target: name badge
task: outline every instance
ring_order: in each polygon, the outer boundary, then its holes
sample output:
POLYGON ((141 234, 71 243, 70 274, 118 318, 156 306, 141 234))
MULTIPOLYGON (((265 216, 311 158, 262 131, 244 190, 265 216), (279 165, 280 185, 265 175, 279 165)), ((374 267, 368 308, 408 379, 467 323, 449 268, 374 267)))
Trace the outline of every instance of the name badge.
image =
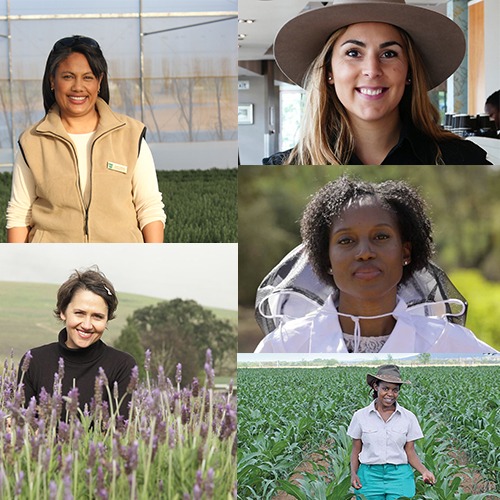
POLYGON ((117 163, 112 162, 108 162, 107 164, 107 168, 110 170, 116 171, 119 172, 127 174, 128 168, 126 165, 122 165, 117 163))

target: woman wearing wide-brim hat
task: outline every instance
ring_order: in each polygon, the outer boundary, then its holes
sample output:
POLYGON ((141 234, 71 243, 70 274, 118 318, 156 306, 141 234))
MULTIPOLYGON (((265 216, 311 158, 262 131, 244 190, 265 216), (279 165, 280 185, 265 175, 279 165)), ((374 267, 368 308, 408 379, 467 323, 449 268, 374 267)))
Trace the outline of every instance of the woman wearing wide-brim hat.
POLYGON ((263 160, 265 164, 489 164, 485 151, 474 144, 442 129, 439 123, 439 112, 430 101, 427 92, 444 82, 459 66, 465 54, 465 38, 459 26, 445 16, 425 8, 406 4, 404 0, 337 0, 334 4, 305 12, 287 22, 278 32, 274 45, 275 60, 282 71, 291 81, 306 89, 306 103, 298 144, 291 150, 275 154, 263 160))
POLYGON ((435 484, 435 477, 422 463, 415 451, 414 441, 424 436, 414 414, 397 403, 399 392, 402 384, 411 384, 401 378, 399 367, 393 364, 380 366, 376 374, 367 374, 366 381, 373 390, 374 400, 370 405, 355 412, 347 432, 353 439, 353 446, 351 456, 351 484, 355 488, 356 498, 362 493, 367 500, 376 499, 394 500, 402 496, 412 498, 415 494, 415 481, 412 467, 422 474, 423 480, 430 484, 435 484))

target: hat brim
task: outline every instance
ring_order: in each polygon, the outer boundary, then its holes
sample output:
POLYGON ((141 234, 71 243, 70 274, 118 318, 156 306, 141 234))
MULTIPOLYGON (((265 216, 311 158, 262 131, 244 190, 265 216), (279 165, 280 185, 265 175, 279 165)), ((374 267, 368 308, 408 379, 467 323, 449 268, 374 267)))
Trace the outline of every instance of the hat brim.
POLYGON ((454 73, 464 58, 466 47, 465 37, 459 26, 446 16, 426 8, 411 5, 380 2, 338 4, 316 9, 300 14, 286 23, 280 30, 275 38, 274 51, 276 61, 282 72, 293 82, 300 86, 304 84, 304 77, 309 67, 333 32, 342 27, 361 22, 378 22, 391 24, 405 30, 413 40, 422 58, 428 74, 428 90, 436 87, 454 73))
POLYGON ((389 374, 388 376, 384 375, 376 376, 371 374, 367 374, 366 378, 367 384, 371 387, 373 387, 373 383, 377 381, 383 381, 388 383, 401 384, 408 384, 412 385, 410 381, 405 381, 396 377, 391 377, 389 374))

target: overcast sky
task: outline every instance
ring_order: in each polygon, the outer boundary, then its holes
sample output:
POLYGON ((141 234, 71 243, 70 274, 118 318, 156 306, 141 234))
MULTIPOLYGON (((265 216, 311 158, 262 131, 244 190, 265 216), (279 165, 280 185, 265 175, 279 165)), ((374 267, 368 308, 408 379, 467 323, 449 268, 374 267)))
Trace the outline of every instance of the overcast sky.
POLYGON ((109 278, 118 292, 127 292, 164 299, 180 298, 185 299, 192 299, 204 306, 234 310, 237 310, 237 244, 24 244, 1 244, 0 249, 0 281, 13 281, 62 284, 74 270, 91 266, 97 264, 102 272, 109 278))

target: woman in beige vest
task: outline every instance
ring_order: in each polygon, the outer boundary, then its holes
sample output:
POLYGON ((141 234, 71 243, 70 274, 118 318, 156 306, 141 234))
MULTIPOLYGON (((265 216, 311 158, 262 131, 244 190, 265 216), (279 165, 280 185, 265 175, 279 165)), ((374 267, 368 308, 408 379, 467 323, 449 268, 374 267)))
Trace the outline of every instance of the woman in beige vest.
POLYGON ((42 84, 42 90, 46 115, 42 120, 21 134, 19 142, 20 150, 14 166, 12 191, 7 211, 8 242, 162 242, 165 218, 152 155, 144 139, 145 125, 127 116, 114 113, 109 106, 109 89, 107 75, 107 63, 97 42, 91 38, 75 35, 56 42, 48 57, 42 84))

